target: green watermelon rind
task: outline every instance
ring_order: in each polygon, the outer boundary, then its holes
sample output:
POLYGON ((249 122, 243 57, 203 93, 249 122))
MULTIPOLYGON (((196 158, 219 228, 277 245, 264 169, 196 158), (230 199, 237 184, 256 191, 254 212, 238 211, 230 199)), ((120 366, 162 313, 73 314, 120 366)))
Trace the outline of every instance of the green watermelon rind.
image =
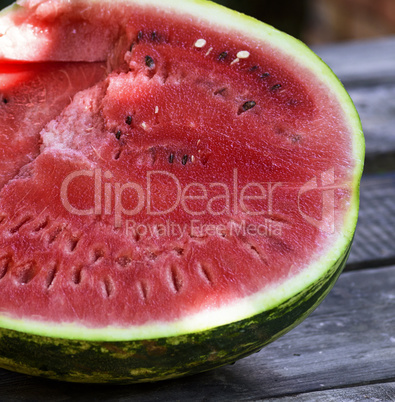
POLYGON ((12 3, 12 4, 8 6, 1 10, 0 11, 0 17, 6 17, 7 15, 8 14, 16 12, 22 7, 17 4, 18 3, 12 3))
POLYGON ((349 252, 350 247, 322 278, 276 308, 242 320, 204 331, 172 337, 144 340, 111 342, 105 341, 88 341, 47 337, 0 328, 0 366, 21 373, 74 382, 109 383, 134 383, 170 379, 206 371, 228 364, 254 353, 295 327, 321 303, 333 286, 345 265, 349 252))
MULTIPOLYGON (((264 292, 247 297, 212 311, 204 311, 175 322, 154 323, 136 327, 124 328, 109 327, 100 329, 90 328, 71 323, 59 324, 37 320, 16 319, 0 313, 0 363, 2 367, 25 373, 72 381, 91 382, 136 382, 172 378, 207 370, 235 361, 260 349, 294 327, 310 314, 331 289, 346 263, 356 226, 359 204, 359 184, 363 169, 364 145, 361 123, 352 101, 341 83, 326 64, 301 42, 261 22, 213 3, 200 0, 167 0, 165 6, 161 0, 107 0, 99 2, 118 5, 138 4, 145 7, 152 6, 181 15, 187 15, 214 26, 219 30, 236 32, 279 49, 287 56, 294 67, 308 70, 316 77, 317 83, 336 96, 343 110, 345 121, 349 125, 352 141, 355 166, 351 183, 352 197, 345 215, 341 232, 328 250, 301 273, 264 292)), ((13 5, 4 10, 0 14, 24 12, 23 7, 13 5)), ((100 0, 90 0, 94 3, 100 0)))

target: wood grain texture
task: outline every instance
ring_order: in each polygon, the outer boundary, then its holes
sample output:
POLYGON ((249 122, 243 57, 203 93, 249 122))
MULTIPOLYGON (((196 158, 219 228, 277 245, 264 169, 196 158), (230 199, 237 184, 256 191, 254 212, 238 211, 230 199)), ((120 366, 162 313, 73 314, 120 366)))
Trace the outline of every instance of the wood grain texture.
POLYGON ((346 402, 360 402, 373 401, 377 402, 384 401, 388 402, 395 401, 395 382, 390 383, 374 384, 363 386, 359 386, 355 387, 324 391, 298 395, 290 397, 268 399, 269 402, 307 402, 311 401, 318 402, 337 402, 341 401, 346 402))
MULTIPOLYGON (((389 85, 365 86, 349 89, 349 93, 352 98, 360 116, 366 141, 366 152, 368 158, 379 155, 390 153, 394 156, 395 150, 395 84, 389 85)), ((395 66, 394 68, 394 77, 395 75, 395 66)), ((375 170, 378 171, 378 166, 375 170)))
POLYGON ((378 39, 362 41, 356 41, 313 47, 313 49, 334 71, 348 88, 382 84, 395 83, 395 36, 378 39))
POLYGON ((360 115, 366 142, 366 172, 374 172, 395 170, 395 36, 376 40, 351 42, 321 46, 312 49, 328 64, 343 83, 348 91, 360 115))
POLYGON ((151 384, 124 386, 109 386, 69 384, 39 379, 0 370, 1 401, 25 400, 60 401, 73 399, 86 400, 126 401, 131 400, 146 401, 161 400, 203 401, 254 400, 343 388, 362 384, 395 381, 395 266, 373 270, 356 271, 342 274, 334 289, 317 310, 297 328, 256 354, 229 366, 188 378, 151 384))
POLYGON ((362 180, 361 189, 360 217, 347 268, 352 269, 395 263, 395 175, 390 172, 395 172, 395 37, 390 37, 377 40, 352 42, 321 46, 314 49, 329 65, 345 85, 360 115, 365 136, 366 144, 365 174, 362 180))
POLYGON ((395 176, 395 172, 379 175, 364 176, 361 183, 361 189, 359 219, 355 236, 350 255, 346 269, 355 269, 395 263, 395 176))

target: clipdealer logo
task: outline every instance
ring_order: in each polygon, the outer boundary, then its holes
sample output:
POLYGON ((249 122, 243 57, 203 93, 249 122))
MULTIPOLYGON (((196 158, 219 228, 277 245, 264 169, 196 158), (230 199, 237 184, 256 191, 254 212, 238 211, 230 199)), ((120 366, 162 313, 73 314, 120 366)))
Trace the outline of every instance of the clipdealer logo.
MULTIPOLYGON (((240 214, 247 217, 260 216, 272 216, 276 195, 280 188, 284 188, 286 183, 279 182, 275 183, 251 182, 240 186, 238 168, 234 168, 230 186, 220 181, 205 184, 193 182, 183 186, 175 174, 160 170, 148 171, 143 179, 144 186, 139 182, 113 183, 113 174, 109 171, 104 172, 100 169, 74 171, 66 176, 62 183, 60 190, 60 198, 63 205, 69 213, 80 216, 103 215, 114 215, 114 227, 121 228, 126 217, 135 217, 142 213, 152 217, 156 216, 162 218, 181 208, 183 212, 191 217, 190 225, 197 222, 195 218, 201 216, 236 216, 240 214), (82 209, 72 204, 69 198, 70 187, 76 180, 82 178, 88 181, 88 185, 93 195, 90 208, 82 209), (166 193, 171 194, 173 199, 167 206, 160 205, 154 195, 158 196, 157 184, 166 182, 166 193), (124 205, 124 197, 126 193, 133 195, 133 205, 124 205), (261 206, 259 209, 250 206, 254 202, 261 206), (210 195, 214 191, 216 195, 210 195), (262 207, 265 202, 266 208, 262 207)), ((326 233, 331 234, 335 232, 335 190, 343 186, 336 185, 334 167, 321 174, 318 178, 314 177, 305 183, 292 183, 293 187, 298 186, 297 196, 294 202, 301 217, 311 225, 326 233), (302 198, 312 191, 319 191, 321 195, 321 219, 311 216, 302 207, 302 198)), ((127 225, 138 226, 137 219, 129 220, 127 225)))

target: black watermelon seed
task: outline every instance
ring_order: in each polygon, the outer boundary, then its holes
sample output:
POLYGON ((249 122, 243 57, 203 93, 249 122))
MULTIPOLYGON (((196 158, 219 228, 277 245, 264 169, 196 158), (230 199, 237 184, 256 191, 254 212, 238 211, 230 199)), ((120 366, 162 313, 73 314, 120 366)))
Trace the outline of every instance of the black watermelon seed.
POLYGON ((218 60, 223 60, 228 56, 228 52, 225 51, 223 52, 219 55, 218 60))
POLYGON ((271 91, 275 91, 280 89, 282 86, 281 84, 275 84, 271 89, 271 91))
POLYGON ((156 31, 153 31, 151 35, 152 39, 153 41, 154 39, 154 41, 158 39, 158 36, 156 31))
POLYGON ((131 125, 132 123, 132 116, 128 115, 125 120, 126 124, 131 125))
POLYGON ((154 62, 153 58, 147 55, 145 58, 145 63, 148 68, 151 68, 155 66, 155 62, 154 62))
POLYGON ((114 160, 119 160, 122 153, 122 149, 120 149, 115 153, 114 158, 114 160))
POLYGON ((121 136, 121 134, 122 134, 120 130, 118 130, 115 135, 116 139, 119 140, 121 136))
POLYGON ((7 104, 8 103, 8 99, 7 98, 3 98, 2 100, 4 104, 7 104))
POLYGON ((299 143, 301 141, 302 137, 300 135, 296 135, 292 137, 292 143, 299 143))
POLYGON ((256 71, 258 68, 258 66, 252 66, 250 69, 251 72, 256 71))
POLYGON ((171 153, 169 156, 169 163, 171 163, 171 165, 174 161, 174 153, 171 153))
POLYGON ((137 41, 140 41, 143 37, 143 32, 141 31, 139 31, 137 35, 137 41))
POLYGON ((271 75, 267 72, 263 73, 260 77, 260 78, 264 79, 269 77, 271 75))
POLYGON ((220 88, 222 89, 217 89, 214 93, 214 95, 224 95, 225 91, 226 93, 227 88, 220 88))
POLYGON ((182 159, 182 164, 185 166, 188 160, 188 155, 184 155, 182 159))
POLYGON ((249 110, 256 106, 256 102, 254 101, 248 101, 244 103, 242 107, 242 110, 245 111, 249 110))

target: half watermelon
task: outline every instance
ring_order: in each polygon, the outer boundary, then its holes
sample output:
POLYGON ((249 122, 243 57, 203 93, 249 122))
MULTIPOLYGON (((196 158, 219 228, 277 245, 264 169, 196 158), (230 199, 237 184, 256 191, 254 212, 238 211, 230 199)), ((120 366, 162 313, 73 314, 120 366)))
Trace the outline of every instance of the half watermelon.
POLYGON ((0 181, 0 365, 6 369, 70 381, 103 382, 153 381, 209 370, 251 354, 297 325, 323 300, 346 263, 357 220, 359 189, 364 153, 364 143, 359 118, 347 93, 328 67, 302 43, 262 23, 209 2, 169 0, 67 1, 25 0, 6 9, 0 14, 0 181))

